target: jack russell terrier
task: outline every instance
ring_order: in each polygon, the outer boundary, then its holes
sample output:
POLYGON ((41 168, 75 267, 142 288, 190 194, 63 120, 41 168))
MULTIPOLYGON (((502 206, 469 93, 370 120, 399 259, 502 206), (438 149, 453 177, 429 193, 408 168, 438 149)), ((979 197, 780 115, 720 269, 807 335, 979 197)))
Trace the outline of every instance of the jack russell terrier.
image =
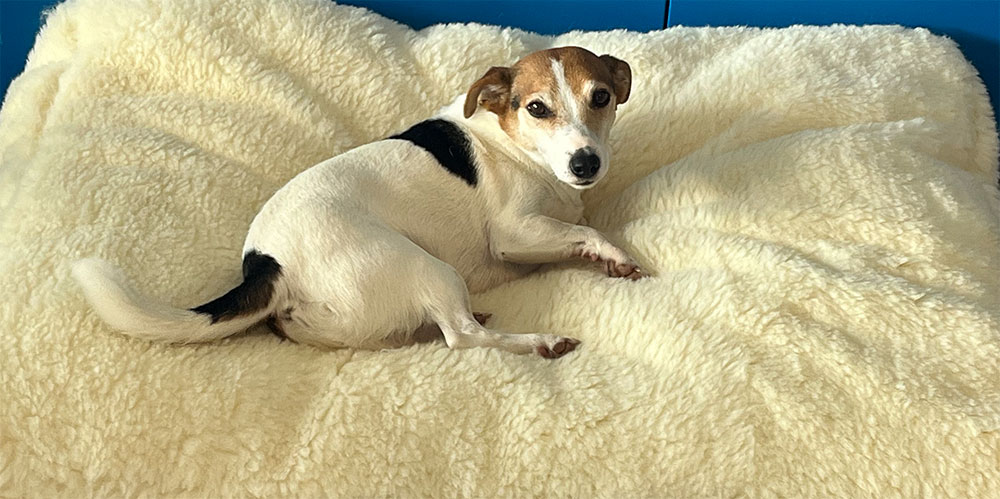
POLYGON ((629 100, 632 73, 629 64, 608 55, 599 56, 576 46, 533 52, 510 67, 494 67, 437 115, 389 138, 362 146, 324 161, 297 175, 270 198, 252 221, 243 249, 242 283, 219 298, 187 310, 156 303, 133 290, 117 267, 98 259, 84 259, 73 264, 73 274, 102 320, 135 338, 175 343, 204 342, 224 338, 264 321, 277 335, 320 347, 381 348, 411 343, 418 329, 438 327, 449 348, 494 347, 521 354, 534 353, 547 358, 557 358, 575 349, 579 340, 547 334, 511 334, 483 327, 487 314, 472 314, 469 295, 527 274, 544 263, 576 258, 602 262, 609 276, 636 279, 644 276, 633 259, 598 231, 583 224, 581 193, 607 175, 610 153, 607 141, 618 105, 629 100))

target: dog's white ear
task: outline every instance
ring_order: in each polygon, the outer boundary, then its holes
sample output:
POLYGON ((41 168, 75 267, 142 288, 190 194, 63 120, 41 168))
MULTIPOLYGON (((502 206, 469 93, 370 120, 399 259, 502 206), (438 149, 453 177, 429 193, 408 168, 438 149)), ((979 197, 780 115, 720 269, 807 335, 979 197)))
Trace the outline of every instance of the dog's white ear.
POLYGON ((609 55, 602 55, 598 58, 606 65, 612 76, 613 85, 616 96, 616 103, 619 104, 626 102, 629 98, 632 78, 631 71, 629 64, 621 60, 609 55))
POLYGON ((492 67, 485 74, 471 86, 466 95, 464 106, 464 115, 467 119, 472 116, 480 105, 497 114, 503 113, 508 104, 512 79, 511 68, 503 67, 492 67))

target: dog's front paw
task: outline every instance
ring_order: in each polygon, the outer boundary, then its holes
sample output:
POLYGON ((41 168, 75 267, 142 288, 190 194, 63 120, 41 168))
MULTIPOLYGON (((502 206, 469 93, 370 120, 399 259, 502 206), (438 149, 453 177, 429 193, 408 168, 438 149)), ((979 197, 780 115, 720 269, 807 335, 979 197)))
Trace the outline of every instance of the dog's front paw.
POLYGON ((646 276, 634 260, 624 251, 606 241, 593 243, 581 244, 572 254, 590 262, 602 262, 608 276, 620 278, 627 278, 631 280, 637 280, 646 276))
POLYGON ((622 263, 620 263, 613 260, 605 260, 604 263, 606 272, 608 276, 619 278, 626 278, 634 281, 645 277, 645 275, 635 262, 630 259, 622 263))
POLYGON ((535 347, 536 352, 541 356, 545 358, 552 359, 560 357, 576 349, 580 341, 572 338, 548 335, 542 336, 543 342, 535 347))

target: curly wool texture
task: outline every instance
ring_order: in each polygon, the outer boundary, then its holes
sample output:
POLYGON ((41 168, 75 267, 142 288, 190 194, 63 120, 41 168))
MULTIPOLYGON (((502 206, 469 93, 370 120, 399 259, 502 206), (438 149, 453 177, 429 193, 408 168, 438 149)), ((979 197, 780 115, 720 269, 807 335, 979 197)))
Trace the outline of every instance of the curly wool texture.
POLYGON ((55 9, 0 111, 0 332, 0 490, 4 495, 359 496, 544 496, 611 497, 942 495, 981 497, 1000 490, 1000 203, 996 189, 997 134, 983 85, 952 41, 898 27, 678 28, 643 34, 622 31, 545 36, 481 25, 446 25, 415 31, 360 9, 320 1, 196 0, 166 2, 73 0, 55 9), (449 101, 492 65, 508 64, 533 50, 570 44, 631 62, 635 86, 613 132, 614 163, 607 181, 585 196, 590 222, 633 253, 654 277, 635 283, 609 279, 585 263, 563 263, 473 298, 477 311, 491 312, 500 328, 568 335, 584 341, 580 351, 556 361, 483 349, 451 352, 440 342, 385 352, 323 351, 283 342, 258 331, 212 345, 173 347, 126 339, 99 322, 68 275, 70 261, 96 255, 118 263, 142 291, 175 305, 196 306, 236 284, 244 230, 261 204, 294 174, 340 151, 399 131, 449 101))

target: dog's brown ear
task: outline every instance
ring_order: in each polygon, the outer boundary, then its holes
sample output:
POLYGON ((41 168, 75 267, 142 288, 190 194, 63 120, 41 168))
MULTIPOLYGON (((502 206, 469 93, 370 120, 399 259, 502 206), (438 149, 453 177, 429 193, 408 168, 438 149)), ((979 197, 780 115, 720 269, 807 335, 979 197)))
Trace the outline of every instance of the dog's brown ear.
POLYGON ((632 78, 629 64, 621 60, 609 55, 601 55, 599 58, 608 68, 612 76, 613 85, 616 96, 616 103, 619 104, 626 102, 629 98, 632 78))
POLYGON ((511 68, 503 67, 492 67, 478 80, 468 90, 464 106, 464 116, 467 118, 471 117, 480 105, 494 113, 499 114, 505 110, 508 104, 512 79, 511 68))

